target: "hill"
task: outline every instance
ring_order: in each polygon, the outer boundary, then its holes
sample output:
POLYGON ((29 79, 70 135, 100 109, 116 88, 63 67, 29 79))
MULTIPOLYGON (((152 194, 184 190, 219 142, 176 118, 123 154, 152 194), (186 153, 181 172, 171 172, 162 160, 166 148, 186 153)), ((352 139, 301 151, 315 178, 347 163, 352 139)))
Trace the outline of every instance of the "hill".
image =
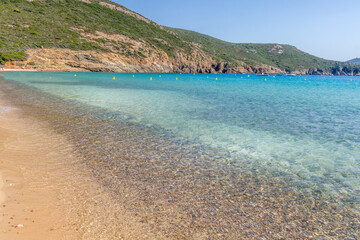
POLYGON ((7 67, 57 71, 103 71, 126 72, 182 72, 257 73, 290 73, 313 74, 338 74, 355 75, 360 73, 360 67, 354 64, 325 60, 303 52, 290 45, 270 44, 242 44, 230 43, 205 35, 190 31, 161 26, 144 17, 122 6, 107 0, 0 0, 0 63, 7 67))
POLYGON ((360 64, 360 58, 354 58, 354 59, 347 61, 347 62, 355 64, 360 64))
POLYGON ((301 51, 294 46, 279 44, 262 44, 240 43, 239 44, 226 42, 206 35, 191 31, 180 29, 168 28, 178 34, 184 40, 197 43, 201 45, 203 50, 218 61, 224 61, 230 63, 232 67, 244 63, 250 66, 268 65, 276 67, 288 73, 297 72, 312 74, 350 74, 359 74, 359 69, 353 65, 340 62, 327 60, 313 56, 301 51))

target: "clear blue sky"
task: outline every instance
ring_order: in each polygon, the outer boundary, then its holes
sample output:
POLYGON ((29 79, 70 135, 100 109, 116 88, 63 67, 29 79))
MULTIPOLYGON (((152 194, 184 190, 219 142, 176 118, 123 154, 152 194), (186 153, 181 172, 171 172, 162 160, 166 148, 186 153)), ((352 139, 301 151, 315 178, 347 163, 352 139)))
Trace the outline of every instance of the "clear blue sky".
POLYGON ((294 45, 301 50, 326 59, 345 61, 360 56, 360 0, 231 0, 128 0, 112 0, 162 25, 191 30, 210 35, 223 40, 240 43, 281 43, 294 45))

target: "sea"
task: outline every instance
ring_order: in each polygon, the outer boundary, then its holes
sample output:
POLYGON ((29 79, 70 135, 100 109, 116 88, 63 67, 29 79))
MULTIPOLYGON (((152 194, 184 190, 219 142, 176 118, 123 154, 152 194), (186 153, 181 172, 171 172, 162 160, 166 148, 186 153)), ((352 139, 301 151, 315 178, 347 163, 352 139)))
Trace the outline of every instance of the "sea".
POLYGON ((360 76, 256 75, 234 74, 119 73, 5 72, 1 75, 0 86, 12 103, 31 116, 48 123, 54 130, 66 136, 74 145, 92 174, 129 209, 152 227, 172 239, 225 239, 273 237, 278 238, 356 239, 359 235, 360 197, 360 76))

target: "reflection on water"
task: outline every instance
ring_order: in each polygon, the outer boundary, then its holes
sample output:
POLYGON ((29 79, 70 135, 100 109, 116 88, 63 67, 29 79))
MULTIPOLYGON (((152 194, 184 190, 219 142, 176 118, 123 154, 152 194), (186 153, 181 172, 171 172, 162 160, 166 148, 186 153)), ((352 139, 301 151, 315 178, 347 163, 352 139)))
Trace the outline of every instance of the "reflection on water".
MULTIPOLYGON (((356 195, 346 194, 346 198, 340 201, 337 196, 338 192, 331 193, 327 190, 321 189, 317 183, 320 179, 305 181, 291 171, 275 168, 269 163, 261 163, 255 158, 239 159, 238 151, 230 151, 222 146, 211 144, 212 141, 198 141, 177 134, 169 128, 164 128, 154 124, 146 124, 123 117, 123 114, 115 109, 107 109, 99 106, 87 105, 77 99, 62 99, 19 84, 1 81, 2 88, 6 89, 9 98, 27 114, 50 123, 56 131, 65 135, 76 147, 78 153, 82 155, 85 163, 101 183, 114 194, 119 204, 142 223, 148 225, 156 232, 160 232, 172 239, 206 238, 215 239, 228 239, 265 237, 270 238, 346 238, 359 238, 359 214, 356 195)), ((197 112, 193 114, 203 115, 207 112, 197 112)))

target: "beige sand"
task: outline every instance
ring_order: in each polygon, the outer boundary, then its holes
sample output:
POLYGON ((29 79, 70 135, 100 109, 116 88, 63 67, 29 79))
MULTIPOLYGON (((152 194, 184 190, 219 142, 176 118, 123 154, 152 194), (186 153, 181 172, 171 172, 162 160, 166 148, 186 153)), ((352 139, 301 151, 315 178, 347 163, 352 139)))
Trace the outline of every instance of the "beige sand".
MULTIPOLYGON (((0 234, 0 239, 9 239, 14 240, 19 239, 34 240, 49 239, 53 240, 62 239, 163 239, 157 234, 152 232, 149 226, 142 224, 129 213, 125 211, 112 199, 111 195, 100 186, 87 172, 86 168, 82 167, 77 158, 73 153, 73 149, 63 136, 57 134, 31 118, 24 119, 14 108, 11 112, 0 113, 0 199, 1 203, 0 234)), ((8 106, 0 97, 0 106, 8 106)))
POLYGON ((29 124, 22 120, 18 119, 15 112, 9 112, 0 114, 0 167, 2 182, 1 202, 0 239, 80 239, 82 232, 72 228, 72 224, 76 224, 76 221, 71 221, 71 215, 66 206, 59 197, 61 196, 61 189, 65 183, 66 178, 61 179, 62 172, 56 170, 64 167, 65 162, 54 165, 54 161, 59 158, 58 153, 52 153, 52 142, 45 136, 43 131, 39 131, 34 124, 29 124))

